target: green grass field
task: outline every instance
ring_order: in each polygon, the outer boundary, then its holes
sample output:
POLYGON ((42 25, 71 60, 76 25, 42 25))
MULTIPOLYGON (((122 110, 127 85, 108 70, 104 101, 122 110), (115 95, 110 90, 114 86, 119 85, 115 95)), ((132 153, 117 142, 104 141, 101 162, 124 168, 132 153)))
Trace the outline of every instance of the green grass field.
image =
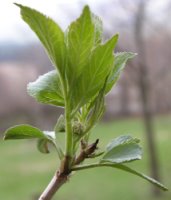
MULTIPOLYGON (((40 194, 51 178, 58 164, 55 152, 47 155, 43 155, 36 150, 36 143, 33 141, 21 141, 12 141, 0 142, 0 200, 31 200, 36 199, 36 196, 40 194)), ((86 171, 81 171, 73 175, 69 181, 58 192, 54 199, 65 200, 138 200, 151 200, 155 199, 151 194, 151 184, 138 177, 132 175, 122 171, 108 168, 102 168, 98 169, 90 169, 86 171)), ((128 165, 136 169, 149 175, 150 173, 148 167, 149 163, 147 150, 145 141, 145 137, 143 134, 143 127, 141 121, 138 119, 130 119, 126 120, 116 120, 118 121, 98 125, 94 130, 92 137, 92 140, 100 137, 101 147, 105 146, 111 139, 122 134, 130 134, 139 138, 142 140, 142 144, 144 151, 144 156, 142 160, 128 165)), ((166 184, 170 189, 171 183, 171 123, 171 117, 159 117, 155 120, 156 136, 158 147, 158 153, 162 177, 162 182, 166 184)), ((171 191, 163 193, 162 197, 158 198, 156 199, 166 200, 171 200, 171 191)))

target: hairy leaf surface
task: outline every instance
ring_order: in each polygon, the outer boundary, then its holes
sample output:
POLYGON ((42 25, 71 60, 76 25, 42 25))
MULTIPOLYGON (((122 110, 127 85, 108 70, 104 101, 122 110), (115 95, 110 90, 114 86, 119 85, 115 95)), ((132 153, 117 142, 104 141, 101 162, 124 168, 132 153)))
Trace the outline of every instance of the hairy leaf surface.
POLYGON ((68 55, 67 53, 68 59, 68 67, 69 73, 68 71, 68 77, 70 74, 69 81, 72 86, 72 81, 79 76, 82 71, 83 67, 85 67, 85 63, 87 63, 87 60, 89 56, 94 45, 94 25, 91 18, 91 14, 88 6, 86 6, 83 11, 83 12, 80 17, 69 26, 67 34, 67 47, 68 55))
POLYGON ((42 153, 45 153, 46 154, 50 152, 48 148, 48 144, 50 143, 55 144, 55 138, 56 140, 55 134, 54 132, 48 131, 43 131, 43 133, 45 136, 45 138, 42 138, 38 140, 37 145, 38 150, 42 153))
POLYGON ((114 62, 113 51, 118 39, 118 35, 115 35, 109 40, 104 44, 98 46, 93 50, 91 55, 86 66, 84 68, 83 72, 80 76, 79 79, 75 80, 73 91, 70 97, 70 101, 74 104, 71 106, 75 107, 77 106, 80 107, 92 99, 102 88, 105 82, 105 81, 111 70, 114 62), (73 103, 72 99, 74 99, 73 103))
POLYGON ((45 153, 45 154, 49 153, 48 144, 48 140, 46 139, 39 139, 37 143, 37 147, 38 149, 41 153, 45 153))
POLYGON ((56 70, 53 70, 41 76, 34 82, 28 84, 28 91, 29 95, 33 97, 39 102, 47 104, 51 104, 57 106, 64 106, 64 100, 62 86, 59 75, 56 70))
POLYGON ((115 55, 115 59, 114 63, 113 68, 109 76, 106 89, 106 93, 108 93, 112 88, 119 78, 121 73, 125 66, 127 61, 132 58, 136 55, 135 53, 127 52, 119 52, 121 53, 116 53, 115 55))
POLYGON ((46 138, 46 137, 42 131, 35 127, 29 125, 23 124, 22 125, 18 125, 10 128, 6 130, 4 138, 4 140, 13 139, 24 139, 41 138, 46 138))
POLYGON ((121 136, 111 141, 113 142, 109 143, 106 149, 106 153, 104 155, 101 160, 102 163, 105 162, 119 163, 130 162, 132 161, 141 159, 142 151, 141 147, 138 144, 139 140, 138 142, 137 138, 132 138, 131 136, 127 136, 123 135, 125 136, 121 136))
POLYGON ((64 34, 60 27, 50 18, 35 10, 25 6, 19 5, 21 4, 16 4, 21 10, 21 15, 23 19, 30 27, 35 33, 38 37, 44 46, 48 54, 50 59, 55 66, 56 66, 63 78, 64 78, 64 74, 65 56, 65 51, 64 34))

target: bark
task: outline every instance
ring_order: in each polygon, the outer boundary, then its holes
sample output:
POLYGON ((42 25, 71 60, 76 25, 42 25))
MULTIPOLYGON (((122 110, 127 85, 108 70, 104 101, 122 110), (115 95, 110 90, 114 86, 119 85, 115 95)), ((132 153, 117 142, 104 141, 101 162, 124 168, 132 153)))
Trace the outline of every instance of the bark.
POLYGON ((57 174, 59 173, 57 171, 54 176, 44 191, 41 195, 38 200, 51 200, 54 195, 65 182, 66 184, 66 182, 68 179, 68 175, 57 174))
POLYGON ((61 165, 59 171, 57 171, 48 185, 41 195, 38 200, 51 200, 52 198, 59 189, 64 183, 66 183, 69 178, 69 176, 71 173, 70 167, 70 163, 71 157, 67 156, 66 155, 61 163, 61 165))
MULTIPOLYGON (((148 95, 148 87, 149 85, 147 80, 144 80, 144 77, 141 75, 139 82, 140 91, 141 95, 142 106, 143 118, 146 136, 147 144, 149 155, 149 160, 151 172, 151 176, 155 179, 159 181, 160 181, 159 164, 157 154, 157 147, 155 137, 154 127, 153 122, 153 117, 152 113, 150 109, 148 95)), ((161 194, 160 190, 156 187, 153 187, 153 192, 155 196, 159 196, 161 194)), ((143 69, 145 68, 142 65, 143 69)))
MULTIPOLYGON (((139 79, 138 84, 139 89, 141 98, 142 111, 144 124, 146 135, 147 143, 149 154, 150 164, 151 174, 153 178, 159 181, 160 181, 159 168, 159 166, 157 154, 157 150, 154 131, 153 118, 152 112, 150 108, 150 82, 148 76, 148 69, 146 59, 146 55, 144 43, 143 38, 143 24, 145 16, 145 1, 141 0, 137 14, 136 18, 135 31, 135 38, 138 51, 139 55, 138 67, 139 71, 138 75, 139 79)), ((155 196, 159 196, 161 194, 160 190, 156 187, 153 187, 153 192, 155 196)))

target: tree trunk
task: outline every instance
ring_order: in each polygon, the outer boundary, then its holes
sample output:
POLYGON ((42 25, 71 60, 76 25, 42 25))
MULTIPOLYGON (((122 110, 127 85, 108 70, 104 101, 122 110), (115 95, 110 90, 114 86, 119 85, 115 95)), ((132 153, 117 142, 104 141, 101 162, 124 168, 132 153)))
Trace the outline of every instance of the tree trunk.
MULTIPOLYGON (((145 5, 146 1, 141 0, 139 6, 136 18, 135 25, 135 36, 136 44, 139 56, 138 65, 138 79, 139 77, 138 85, 141 98, 142 111, 144 124, 146 135, 147 143, 149 154, 151 173, 152 177, 157 180, 160 181, 159 169, 159 165, 157 155, 155 136, 153 125, 153 116, 150 107, 150 82, 148 78, 148 71, 146 57, 146 53, 143 38, 143 24, 145 16, 145 5)), ((153 187, 153 192, 155 196, 160 196, 161 194, 160 190, 156 187, 153 187)))
MULTIPOLYGON (((153 117, 152 113, 150 109, 149 102, 148 90, 149 86, 148 80, 144 77, 146 77, 144 72, 143 74, 145 75, 143 77, 142 74, 139 80, 139 85, 140 93, 141 97, 142 107, 143 118, 146 136, 148 149, 149 153, 150 166, 151 172, 152 177, 157 180, 160 181, 159 168, 159 164, 157 156, 157 147, 155 137, 153 121, 153 117)), ((155 196, 160 196, 161 192, 160 191, 157 187, 153 187, 153 192, 155 196)), ((145 69, 145 66, 141 66, 142 69, 145 69)))

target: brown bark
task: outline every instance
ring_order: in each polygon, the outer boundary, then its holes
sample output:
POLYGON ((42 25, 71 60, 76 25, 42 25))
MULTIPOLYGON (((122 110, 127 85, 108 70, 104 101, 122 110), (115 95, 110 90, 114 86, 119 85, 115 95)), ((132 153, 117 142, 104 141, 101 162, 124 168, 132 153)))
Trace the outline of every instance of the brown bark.
POLYGON ((96 140, 96 141, 85 148, 84 149, 84 144, 82 140, 81 142, 81 146, 82 146, 80 154, 78 156, 75 160, 74 165, 77 165, 81 163, 87 158, 93 154, 97 148, 97 144, 99 143, 99 139, 96 140))
POLYGON ((59 189, 68 179, 71 172, 70 167, 70 165, 71 157, 65 156, 62 162, 61 161, 61 165, 59 171, 57 171, 48 185, 41 195, 38 200, 51 200, 52 198, 59 189))
MULTIPOLYGON (((60 168, 60 170, 56 172, 54 176, 46 188, 41 195, 38 200, 51 200, 52 198, 62 185, 67 181, 69 176, 71 172, 70 168, 70 164, 71 158, 66 156, 62 162, 60 168)), ((77 165, 84 161, 87 158, 97 149, 97 145, 99 141, 98 139, 93 143, 91 144, 84 148, 83 149, 84 144, 82 142, 82 149, 80 153, 76 159, 75 158, 74 165, 77 165)))
POLYGON ((54 176, 44 191, 41 195, 38 200, 51 200, 54 195, 65 182, 66 184, 67 178, 68 180, 68 175, 65 175, 59 174, 57 171, 54 176))
MULTIPOLYGON (((157 149, 156 145, 155 136, 153 125, 153 116, 150 107, 150 102, 149 98, 150 94, 150 82, 148 78, 148 71, 146 59, 145 48, 143 38, 143 25, 145 14, 145 4, 146 2, 142 0, 139 5, 139 7, 136 20, 135 29, 135 35, 136 43, 139 55, 138 67, 139 71, 138 75, 139 79, 138 84, 139 89, 141 98, 142 110, 143 118, 145 129, 147 141, 147 147, 148 145, 150 163, 151 173, 152 177, 157 180, 160 181, 159 169, 159 165, 157 155, 157 149)), ((153 187, 153 192, 155 196, 159 196, 161 194, 160 190, 156 187, 153 187)))

